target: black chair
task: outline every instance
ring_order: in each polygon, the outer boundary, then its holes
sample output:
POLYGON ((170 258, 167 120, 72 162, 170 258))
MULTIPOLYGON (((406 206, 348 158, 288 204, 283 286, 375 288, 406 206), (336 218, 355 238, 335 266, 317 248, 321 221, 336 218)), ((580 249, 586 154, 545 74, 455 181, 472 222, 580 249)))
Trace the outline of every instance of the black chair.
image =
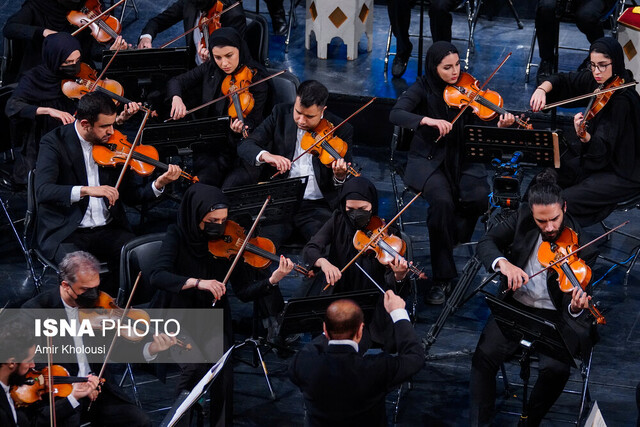
POLYGON ((4 112, 6 104, 17 86, 17 82, 12 84, 0 87, 0 128, 5 130, 0 138, 0 152, 4 153, 5 159, 7 161, 7 154, 12 162, 14 158, 12 136, 13 134, 11 121, 4 112))
MULTIPOLYGON (((147 305, 151 300, 155 291, 148 280, 150 271, 153 267, 155 263, 158 252, 159 253, 165 233, 156 233, 138 237, 132 240, 122 247, 120 261, 120 284, 117 298, 118 306, 122 307, 126 306, 128 300, 136 280, 138 273, 142 272, 141 277, 132 300, 132 305, 147 305)), ((119 385, 121 388, 128 377, 131 383, 135 402, 138 407, 141 407, 138 389, 134 374, 131 366, 128 362, 119 385)))
MULTIPOLYGON (((574 424, 579 426, 584 422, 592 405, 592 401, 589 389, 589 382, 593 352, 593 347, 587 358, 580 361, 579 372, 579 378, 573 373, 569 379, 568 383, 580 383, 580 390, 565 387, 561 393, 572 395, 580 395, 579 409, 574 424)), ((502 380, 504 388, 504 395, 506 399, 517 396, 514 387, 522 388, 524 384, 509 381, 504 362, 500 367, 501 371, 498 375, 502 380)), ((509 411, 504 411, 506 414, 520 416, 521 412, 509 411)), ((554 415, 549 413, 545 419, 549 418, 554 415)), ((517 360, 517 355, 510 360, 517 360)), ((557 420, 561 422, 566 420, 557 420)))
POLYGON ((4 38, 3 41, 3 54, 1 58, 2 60, 0 66, 0 86, 5 86, 10 84, 16 82, 20 68, 25 48, 25 43, 19 40, 4 38))
POLYGON ((247 27, 245 35, 245 41, 246 41, 252 56, 255 60, 266 66, 269 66, 269 41, 268 22, 263 16, 257 13, 249 11, 245 11, 247 27))
MULTIPOLYGON (((407 162, 407 156, 414 133, 414 131, 398 126, 394 126, 393 136, 391 140, 390 155, 390 173, 392 187, 397 211, 400 211, 404 206, 405 196, 409 195, 413 196, 417 193, 403 183, 401 184, 398 183, 398 178, 403 179, 405 173, 407 162)), ((425 224, 427 221, 414 221, 408 222, 403 220, 402 215, 398 219, 398 225, 403 233, 405 230, 405 226, 410 225, 425 224)))
MULTIPOLYGON (((273 89, 268 104, 272 107, 280 103, 295 103, 297 89, 300 84, 299 79, 293 74, 287 71, 282 74, 277 76, 270 80, 273 89)), ((268 69, 270 74, 280 71, 275 69, 268 69)))
MULTIPOLYGON (((623 286, 627 287, 630 273, 633 268, 636 264, 640 253, 640 236, 631 234, 620 230, 616 230, 611 234, 618 234, 628 238, 637 242, 639 242, 639 244, 633 247, 629 254, 628 258, 624 260, 615 260, 606 256, 599 255, 599 257, 617 266, 624 266, 628 264, 624 277, 623 286)), ((633 209, 640 209, 640 194, 636 197, 617 204, 614 212, 627 212, 633 209)), ((608 226, 604 221, 601 221, 601 225, 605 231, 610 231, 613 227, 608 226)), ((610 240, 611 235, 607 236, 607 240, 610 240)))

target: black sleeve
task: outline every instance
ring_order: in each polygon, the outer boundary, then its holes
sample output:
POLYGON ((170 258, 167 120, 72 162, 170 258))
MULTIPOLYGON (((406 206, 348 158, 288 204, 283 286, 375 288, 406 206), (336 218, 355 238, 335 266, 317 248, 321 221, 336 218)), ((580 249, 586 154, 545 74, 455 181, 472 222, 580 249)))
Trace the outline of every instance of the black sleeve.
POLYGON ((157 199, 152 188, 153 182, 149 182, 138 175, 132 170, 127 170, 124 175, 119 191, 120 200, 124 203, 131 206, 135 206, 145 202, 151 201, 157 199))
POLYGON ((401 127, 415 130, 419 127, 421 119, 425 116, 414 113, 418 106, 422 101, 424 92, 421 82, 418 81, 408 88, 409 89, 400 96, 393 107, 390 113, 389 119, 392 124, 397 125, 401 127))
POLYGON ((156 39, 157 34, 162 32, 181 21, 184 19, 184 4, 185 0, 178 0, 158 15, 149 20, 141 32, 141 35, 148 34, 152 36, 152 41, 156 39))
POLYGON ((170 226, 162 243, 160 251, 157 255, 155 265, 150 274, 150 281, 151 285, 158 289, 170 292, 176 294, 182 290, 182 287, 190 277, 174 273, 176 261, 179 249, 179 238, 176 226, 170 226))
POLYGON ((334 238, 334 231, 336 214, 334 213, 330 220, 325 223, 308 242, 303 249, 302 257, 305 263, 310 266, 313 267, 319 258, 328 256, 329 248, 334 238))
POLYGON ((424 363, 424 351, 420 341, 411 323, 407 320, 400 320, 394 323, 396 343, 398 352, 396 357, 386 357, 387 389, 393 388, 407 380, 421 369, 424 363))
POLYGON ((5 108, 5 112, 7 117, 14 118, 22 118, 32 120, 36 120, 36 113, 39 106, 32 104, 24 98, 12 96, 7 102, 5 108))
MULTIPOLYGON (((222 15, 220 19, 220 23, 222 27, 231 27, 235 28, 243 39, 245 35, 246 31, 246 18, 242 4, 242 3, 237 6, 229 10, 222 15)), ((232 4, 236 2, 233 1, 228 3, 232 4)), ((225 8, 230 6, 225 4, 225 8)))
POLYGON ((11 39, 30 40, 43 42, 44 38, 43 33, 46 28, 32 25, 30 24, 35 21, 32 11, 32 9, 23 5, 22 8, 8 19, 3 29, 3 33, 4 37, 11 39))
POLYGON ((171 102, 173 96, 178 96, 183 97, 183 92, 196 87, 201 87, 203 81, 207 76, 209 68, 209 63, 204 63, 192 69, 169 80, 167 87, 167 96, 171 102))
MULTIPOLYGON (((547 80, 552 84, 552 89, 547 95, 547 103, 563 100, 591 92, 595 89, 595 83, 590 71, 580 71, 582 72, 561 73, 550 76, 547 80)), ((565 106, 566 107, 586 105, 588 104, 589 99, 585 99, 565 106)))
POLYGON ((39 203, 45 203, 58 205, 67 207, 71 206, 71 191, 74 185, 63 185, 57 184, 58 178, 60 174, 60 168, 62 167, 59 136, 62 127, 50 132, 42 138, 39 149, 37 161, 38 168, 38 172, 35 177, 35 184, 36 198, 39 203))
MULTIPOLYGON (((34 403, 35 408, 27 407, 26 412, 28 418, 31 426, 46 426, 50 425, 50 408, 48 403, 48 399, 45 399, 37 404, 34 403)), ((68 398, 58 399, 55 402, 55 407, 56 419, 58 423, 67 420, 78 413, 78 422, 79 420, 79 415, 82 408, 82 403, 75 408, 74 409, 68 398)))
POLYGON ((251 165, 255 165, 257 156, 261 151, 265 150, 270 152, 273 146, 273 141, 278 119, 278 105, 271 114, 250 134, 248 138, 242 140, 237 147, 238 155, 246 162, 251 165))
POLYGON ((260 297, 268 295, 271 291, 273 287, 268 281, 269 275, 268 270, 264 271, 259 271, 240 260, 231 275, 231 285, 236 296, 243 302, 248 302, 253 301, 260 297))
POLYGON ((481 239, 478 243, 476 253, 488 272, 494 271, 491 268, 493 261, 500 257, 506 257, 505 252, 508 246, 513 242, 517 221, 518 214, 514 213, 505 220, 500 222, 489 230, 481 239))

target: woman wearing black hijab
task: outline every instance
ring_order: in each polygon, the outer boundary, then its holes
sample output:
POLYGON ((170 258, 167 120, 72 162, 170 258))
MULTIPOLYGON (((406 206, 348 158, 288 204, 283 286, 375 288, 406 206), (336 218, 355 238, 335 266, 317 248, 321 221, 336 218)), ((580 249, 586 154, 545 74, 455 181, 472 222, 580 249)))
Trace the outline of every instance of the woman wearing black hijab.
MULTIPOLYGON (((263 66, 252 59, 248 48, 236 29, 229 27, 222 27, 211 34, 209 41, 211 60, 189 71, 170 80, 167 89, 167 95, 172 100, 171 115, 172 119, 179 119, 185 116, 187 108, 183 100, 190 90, 198 94, 190 107, 196 107, 223 95, 221 89, 223 80, 229 75, 238 72, 246 65, 253 73, 252 82, 268 77, 268 73, 263 66)), ((240 138, 243 128, 242 122, 236 119, 229 122, 234 135, 234 142, 214 156, 198 156, 194 161, 194 171, 202 182, 227 188, 233 186, 256 182, 260 170, 252 165, 241 164, 237 156, 235 145, 240 138), (226 176, 235 165, 236 170, 231 177, 226 176)), ((245 118, 244 126, 249 133, 264 119, 264 109, 267 99, 269 86, 266 82, 254 86, 249 89, 255 101, 253 109, 245 118)), ((198 117, 215 117, 227 115, 230 100, 222 100, 196 113, 198 117)))
MULTIPOLYGON (((427 222, 429 234, 433 284, 425 296, 425 302, 433 304, 443 303, 451 281, 458 275, 452 253, 456 243, 469 241, 478 218, 487 208, 489 190, 485 168, 481 165, 469 164, 464 161, 464 145, 463 132, 464 126, 474 122, 476 118, 469 107, 452 126, 450 121, 459 113, 459 109, 447 105, 442 97, 446 85, 457 83, 461 74, 458 51, 453 44, 439 40, 428 49, 426 56, 425 74, 404 93, 399 97, 390 114, 390 120, 393 124, 416 131, 410 147, 404 180, 407 185, 416 191, 422 191, 422 195, 428 202, 427 222)), ((500 117, 497 125, 501 127, 510 126, 515 119, 510 113, 500 117)))
MULTIPOLYGON (((177 223, 168 228, 154 268, 150 276, 150 282, 158 290, 151 306, 165 308, 211 308, 214 299, 218 300, 214 309, 224 309, 224 351, 234 344, 230 308, 226 293, 226 287, 221 283, 231 264, 231 260, 215 258, 208 251, 208 241, 222 239, 228 213, 228 201, 221 189, 199 183, 189 187, 184 195, 178 212, 177 223)), ((257 280, 254 271, 241 261, 236 266, 230 278, 236 296, 243 301, 249 301, 276 293, 280 295, 276 284, 293 269, 293 262, 281 256, 279 267, 267 278, 257 280)), ((233 368, 229 363, 222 374, 222 379, 212 385, 211 414, 212 425, 232 425, 233 368)), ((190 390, 211 366, 204 364, 181 365, 182 372, 176 391, 190 390)), ((205 327, 198 331, 190 331, 195 343, 205 342, 210 331, 205 327)))
MULTIPOLYGON (((366 229, 372 216, 378 215, 378 198, 377 191, 373 183, 364 177, 355 177, 346 181, 342 188, 340 199, 340 207, 333 212, 332 216, 304 247, 303 256, 305 263, 320 269, 323 274, 318 274, 313 282, 313 289, 308 293, 317 294, 329 282, 332 286, 327 291, 333 293, 339 293, 375 289, 375 285, 354 264, 340 274, 340 269, 344 266, 359 252, 352 243, 356 231, 366 229)), ((405 280, 408 269, 406 261, 391 262, 390 269, 377 261, 374 253, 369 251, 359 257, 357 262, 381 287, 392 290, 401 295, 408 285, 405 280)), ((393 332, 390 321, 380 298, 380 303, 375 315, 370 332, 372 341, 383 344, 392 342, 386 334, 393 332)))
MULTIPOLYGON (((575 137, 580 141, 574 150, 567 150, 562 157, 559 183, 564 188, 563 195, 567 204, 567 211, 584 227, 594 224, 606 218, 613 210, 617 203, 630 199, 640 193, 640 150, 637 145, 640 138, 640 97, 633 86, 614 92, 604 107, 589 121, 584 136, 579 134, 579 124, 584 118, 582 111, 574 116, 575 137)), ((541 110, 547 102, 552 102, 591 92, 602 86, 606 86, 618 76, 628 83, 634 80, 632 72, 625 68, 623 51, 618 41, 610 37, 604 37, 595 41, 590 48, 588 69, 580 72, 558 74, 550 77, 535 90, 529 102, 534 112, 541 110)), ((589 100, 579 103, 586 106, 589 100)))

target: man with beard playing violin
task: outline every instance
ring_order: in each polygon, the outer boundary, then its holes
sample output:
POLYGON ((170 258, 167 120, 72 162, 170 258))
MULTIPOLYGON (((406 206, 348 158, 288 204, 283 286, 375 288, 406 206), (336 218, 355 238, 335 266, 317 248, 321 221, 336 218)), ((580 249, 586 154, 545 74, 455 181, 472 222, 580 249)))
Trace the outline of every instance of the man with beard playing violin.
MULTIPOLYGON (((556 183, 554 171, 548 170, 539 175, 528 191, 528 203, 523 203, 517 211, 502 222, 491 228, 478 244, 477 254, 488 271, 499 271, 503 275, 501 294, 506 302, 524 311, 541 317, 557 325, 574 357, 587 357, 594 342, 587 308, 591 297, 578 288, 564 294, 558 285, 556 272, 549 270, 528 279, 532 275, 541 270, 542 266, 538 260, 538 251, 543 241, 555 242, 566 226, 578 233, 580 246, 585 243, 578 224, 572 216, 566 213, 566 204, 556 183)), ((484 328, 473 357, 470 384, 470 424, 474 426, 490 425, 493 417, 496 391, 496 374, 501 364, 516 352, 520 342, 505 338, 492 316, 484 328)), ((571 365, 539 353, 539 374, 528 403, 528 426, 537 426, 560 395, 569 377, 571 365)), ((579 253, 579 257, 588 260, 594 256, 589 247, 579 253)))
POLYGON ((112 272, 118 271, 121 247, 135 236, 129 228, 121 198, 127 203, 135 204, 154 199, 162 194, 164 187, 180 177, 181 169, 175 165, 169 165, 168 170, 150 184, 135 181, 134 173, 126 172, 120 188, 115 187, 121 168, 100 168, 92 156, 93 144, 106 143, 113 134, 116 117, 116 106, 110 97, 97 91, 83 95, 78 104, 75 122, 55 129, 43 137, 38 155, 35 188, 38 211, 35 235, 37 246, 46 257, 59 263, 66 254, 80 249, 106 259, 112 272))

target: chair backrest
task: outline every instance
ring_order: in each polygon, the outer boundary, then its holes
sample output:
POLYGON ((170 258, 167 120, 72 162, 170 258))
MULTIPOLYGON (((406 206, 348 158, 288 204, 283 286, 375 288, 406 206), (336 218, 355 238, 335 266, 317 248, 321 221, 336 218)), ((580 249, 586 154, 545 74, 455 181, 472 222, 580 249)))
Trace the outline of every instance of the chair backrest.
POLYGON ((246 27, 245 40, 246 41, 253 58, 265 66, 269 66, 269 60, 268 56, 269 52, 269 33, 267 20, 262 15, 249 11, 245 11, 247 29, 246 27))
POLYGON ((150 302, 155 292, 149 281, 149 274, 155 264, 156 259, 161 247, 165 233, 156 233, 138 237, 132 240, 122 247, 120 261, 120 287, 117 300, 120 307, 125 305, 135 282, 138 272, 142 272, 142 276, 134 297, 132 304, 138 305, 150 302))
POLYGON ((7 85, 16 82, 26 46, 26 43, 20 40, 15 40, 4 38, 3 41, 3 54, 1 58, 0 71, 0 85, 7 85))
POLYGON ((12 139, 12 123, 5 113, 5 107, 7 102, 12 95, 18 83, 13 84, 0 87, 0 129, 5 130, 0 137, 0 152, 4 152, 13 148, 12 139))
POLYGON ((34 248, 33 241, 35 237, 35 230, 37 218, 37 206, 35 194, 35 169, 28 172, 27 185, 27 206, 25 214, 23 237, 23 239, 28 249, 34 248))
MULTIPOLYGON (((299 79, 293 74, 287 71, 284 72, 284 73, 270 80, 272 84, 272 92, 270 95, 270 99, 267 103, 271 108, 264 111, 269 111, 272 107, 280 103, 294 103, 296 98, 297 89, 300 83, 299 79)), ((279 71, 279 70, 268 69, 271 74, 279 71)))

